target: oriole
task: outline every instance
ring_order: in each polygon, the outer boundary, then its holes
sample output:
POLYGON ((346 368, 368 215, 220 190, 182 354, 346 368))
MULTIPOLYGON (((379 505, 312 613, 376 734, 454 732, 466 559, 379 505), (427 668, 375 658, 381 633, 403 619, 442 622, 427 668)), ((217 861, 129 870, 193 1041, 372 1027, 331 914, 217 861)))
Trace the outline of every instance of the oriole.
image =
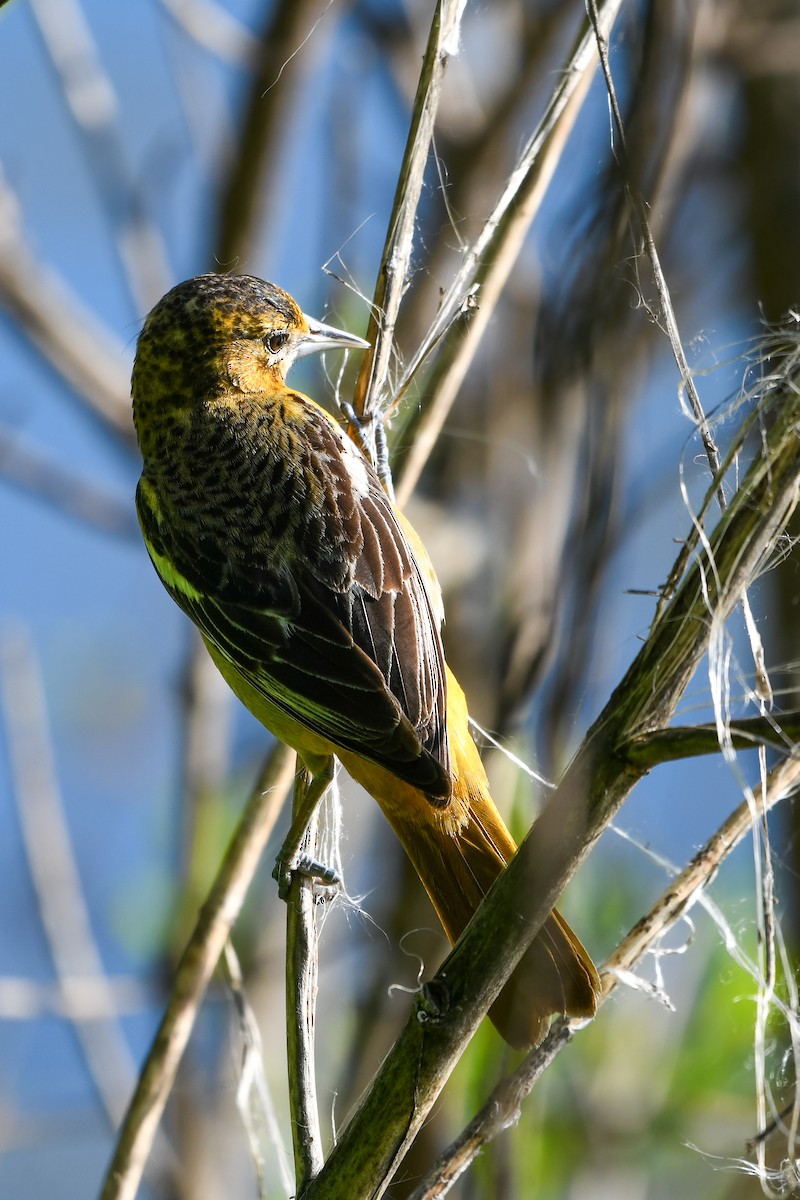
MULTIPOLYGON (((255 277, 209 274, 178 284, 153 308, 139 337, 132 381, 134 419, 144 464, 137 492, 138 515, 150 558, 171 596, 198 626, 210 653, 232 690, 271 732, 294 748, 309 772, 308 807, 317 801, 332 775, 333 755, 377 801, 408 854, 451 941, 455 941, 517 847, 489 796, 486 774, 469 731, 464 694, 445 664, 440 631, 443 613, 437 580, 418 536, 392 504, 373 469, 343 430, 319 404, 286 386, 285 375, 297 357, 329 348, 367 346, 363 340, 306 317, 288 293, 255 277)), ((508 1043, 522 1049, 536 1043, 550 1014, 592 1015, 599 986, 595 967, 570 927, 554 911, 491 1009, 491 1018, 508 1043)))

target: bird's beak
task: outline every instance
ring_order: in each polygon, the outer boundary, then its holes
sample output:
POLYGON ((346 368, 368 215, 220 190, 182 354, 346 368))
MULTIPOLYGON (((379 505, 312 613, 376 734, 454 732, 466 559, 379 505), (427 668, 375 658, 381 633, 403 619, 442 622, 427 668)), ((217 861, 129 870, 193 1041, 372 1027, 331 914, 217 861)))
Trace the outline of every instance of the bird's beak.
POLYGON ((323 323, 304 314, 308 327, 308 333, 302 334, 297 344, 296 358, 330 349, 346 348, 363 349, 369 348, 369 342, 355 335, 323 323))

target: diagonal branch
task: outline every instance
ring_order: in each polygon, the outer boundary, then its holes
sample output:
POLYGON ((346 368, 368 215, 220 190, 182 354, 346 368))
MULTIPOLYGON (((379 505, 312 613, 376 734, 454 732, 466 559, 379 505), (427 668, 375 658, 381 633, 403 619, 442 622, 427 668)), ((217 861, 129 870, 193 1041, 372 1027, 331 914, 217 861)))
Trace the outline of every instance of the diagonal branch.
POLYGON ((303 1194, 305 1200, 329 1200, 352 1195, 379 1197, 478 1025, 589 850, 645 771, 627 753, 628 742, 638 734, 665 726, 708 646, 712 622, 726 619, 773 550, 800 498, 800 398, 789 379, 765 437, 762 456, 753 462, 723 517, 686 573, 667 608, 654 623, 648 639, 583 742, 572 763, 506 871, 500 877, 434 980, 422 989, 406 1025, 323 1170, 303 1194))
MULTIPOLYGON (((408 499, 430 454, 456 396, 477 351, 479 343, 541 203, 587 93, 598 62, 595 37, 587 22, 538 126, 527 143, 500 196, 476 240, 465 252, 458 270, 443 297, 436 316, 426 336, 398 383, 394 404, 400 403, 433 351, 442 343, 442 350, 431 379, 425 384, 430 398, 405 427, 396 460, 399 467, 397 493, 401 505, 408 499)), ((609 33, 621 6, 621 0, 605 0, 598 18, 601 28, 609 33)))
POLYGON ((143 314, 168 287, 172 276, 166 245, 157 224, 152 218, 146 198, 130 166, 128 152, 119 117, 119 103, 111 76, 104 64, 79 0, 31 0, 31 8, 62 91, 65 107, 72 117, 89 169, 96 194, 104 208, 114 235, 115 247, 136 311, 143 314))
MULTIPOLYGON (((618 986, 625 973, 630 972, 673 924, 694 904, 702 891, 711 881, 722 863, 752 828, 753 812, 751 805, 745 800, 727 819, 682 871, 670 883, 664 893, 623 939, 601 969, 602 991, 600 1001, 601 1006, 618 986)), ((518 1120, 521 1104, 545 1070, 574 1037, 578 1026, 561 1019, 555 1022, 543 1043, 527 1056, 522 1065, 495 1088, 479 1111, 458 1137, 442 1154, 427 1177, 412 1194, 409 1200, 440 1200, 489 1141, 518 1120)), ((800 789, 800 758, 788 758, 778 764, 769 775, 760 808, 767 812, 800 789)))
POLYGON ((102 1189, 101 1200, 135 1200, 147 1158, 203 996, 244 899, 291 782, 293 758, 285 746, 276 743, 264 767, 227 850, 216 877, 198 917, 197 923, 175 972, 171 996, 128 1109, 102 1189))
POLYGON ((16 196, 0 170, 0 305, 47 362, 80 397, 90 410, 126 444, 133 445, 135 441, 130 409, 129 365, 123 348, 86 308, 62 278, 36 256, 26 240, 16 196))

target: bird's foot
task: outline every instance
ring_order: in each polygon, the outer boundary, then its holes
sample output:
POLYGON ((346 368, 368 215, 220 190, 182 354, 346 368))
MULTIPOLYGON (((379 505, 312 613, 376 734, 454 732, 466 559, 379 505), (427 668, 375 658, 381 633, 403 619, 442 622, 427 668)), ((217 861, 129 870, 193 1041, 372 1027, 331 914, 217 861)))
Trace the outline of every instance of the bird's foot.
POLYGON ((394 499, 394 494, 385 427, 381 418, 375 413, 365 417, 357 414, 352 404, 340 399, 339 404, 341 412, 356 435, 355 439, 361 451, 374 465, 380 479, 390 497, 394 499), (371 426, 373 431, 372 438, 366 433, 366 426, 371 426))
POLYGON ((342 883, 342 879, 339 873, 333 868, 301 853, 286 858, 281 852, 277 857, 272 877, 277 881, 279 897, 284 900, 288 898, 293 876, 299 874, 319 882, 325 887, 339 887, 342 883))

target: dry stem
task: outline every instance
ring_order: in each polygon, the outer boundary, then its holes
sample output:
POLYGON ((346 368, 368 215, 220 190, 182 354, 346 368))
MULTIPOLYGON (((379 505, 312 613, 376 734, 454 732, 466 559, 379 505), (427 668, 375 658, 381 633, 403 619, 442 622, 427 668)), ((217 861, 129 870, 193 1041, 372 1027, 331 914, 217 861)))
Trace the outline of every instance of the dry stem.
POLYGON ((47 722, 45 692, 29 638, 23 629, 3 637, 0 667, 0 694, 14 780, 14 793, 30 874, 37 895, 40 917, 58 979, 63 1004, 74 1027, 93 1082, 112 1129, 116 1127, 124 1112, 124 1098, 135 1077, 135 1066, 115 1015, 115 1000, 94 936, 60 795, 47 722), (101 1019, 81 1015, 82 1002, 88 994, 104 1014, 101 1019))
MULTIPOLYGON (((602 990, 600 1005, 604 1003, 624 978, 682 915, 695 903, 722 863, 752 828, 752 808, 745 800, 729 817, 678 876, 672 880, 659 899, 622 940, 601 968, 602 990)), ((437 1200, 446 1195, 452 1185, 490 1140, 518 1120, 522 1103, 544 1071, 583 1026, 560 1019, 555 1022, 542 1044, 529 1054, 522 1065, 495 1088, 479 1111, 458 1137, 442 1154, 427 1177, 412 1194, 409 1200, 437 1200)), ((763 809, 765 813, 800 788, 800 758, 789 758, 778 764, 769 775, 763 797, 763 809)))
POLYGON ((271 753, 237 827, 175 973, 171 997, 143 1069, 118 1138, 117 1145, 102 1188, 101 1200, 134 1200, 158 1124, 171 1089, 205 991, 236 917, 240 910, 267 841, 291 783, 293 770, 291 753, 279 743, 271 753))
MULTIPOLYGON (((317 991, 318 949, 314 897, 315 880, 298 870, 292 876, 287 903, 286 971, 286 1008, 289 1097, 297 1193, 301 1192, 306 1183, 318 1174, 324 1162, 317 1100, 314 1045, 315 1012, 317 991)), ((295 783, 294 816, 298 815, 300 800, 308 781, 306 767, 298 766, 295 783)), ((309 822, 305 838, 305 852, 314 860, 318 815, 316 811, 309 822)))
POLYGON ((373 344, 363 359, 355 393, 355 409, 358 415, 367 418, 385 413, 384 395, 388 387, 394 333, 401 302, 408 284, 415 226, 421 191, 441 95, 442 83, 449 58, 457 46, 465 0, 438 0, 432 23, 412 113, 412 119, 399 176, 372 305, 367 339, 373 344))
MULTIPOLYGON (((404 450, 400 450, 397 490, 399 504, 406 503, 441 431, 447 415, 477 351, 477 347, 547 189, 589 87, 598 61, 594 35, 587 23, 538 126, 528 142, 475 243, 465 251, 460 267, 446 292, 430 330, 404 372, 398 385, 395 404, 404 396, 433 349, 443 340, 447 343, 429 385, 430 397, 417 418, 404 428, 404 450), (471 312, 465 331, 459 317, 471 312)), ((605 0, 597 20, 608 34, 621 7, 621 0, 605 0)))
POLYGON ((408 1022, 322 1172, 304 1192, 304 1200, 382 1196, 392 1172, 422 1124, 457 1059, 576 869, 644 772, 627 754, 627 744, 637 734, 665 727, 709 644, 712 612, 717 622, 727 618, 774 548, 796 506, 800 492, 800 398, 789 380, 765 437, 763 455, 754 461, 728 508, 654 626, 644 646, 584 740, 578 754, 515 857, 478 911, 434 982, 438 1001, 435 1011, 428 1003, 429 991, 423 987, 408 1022))

